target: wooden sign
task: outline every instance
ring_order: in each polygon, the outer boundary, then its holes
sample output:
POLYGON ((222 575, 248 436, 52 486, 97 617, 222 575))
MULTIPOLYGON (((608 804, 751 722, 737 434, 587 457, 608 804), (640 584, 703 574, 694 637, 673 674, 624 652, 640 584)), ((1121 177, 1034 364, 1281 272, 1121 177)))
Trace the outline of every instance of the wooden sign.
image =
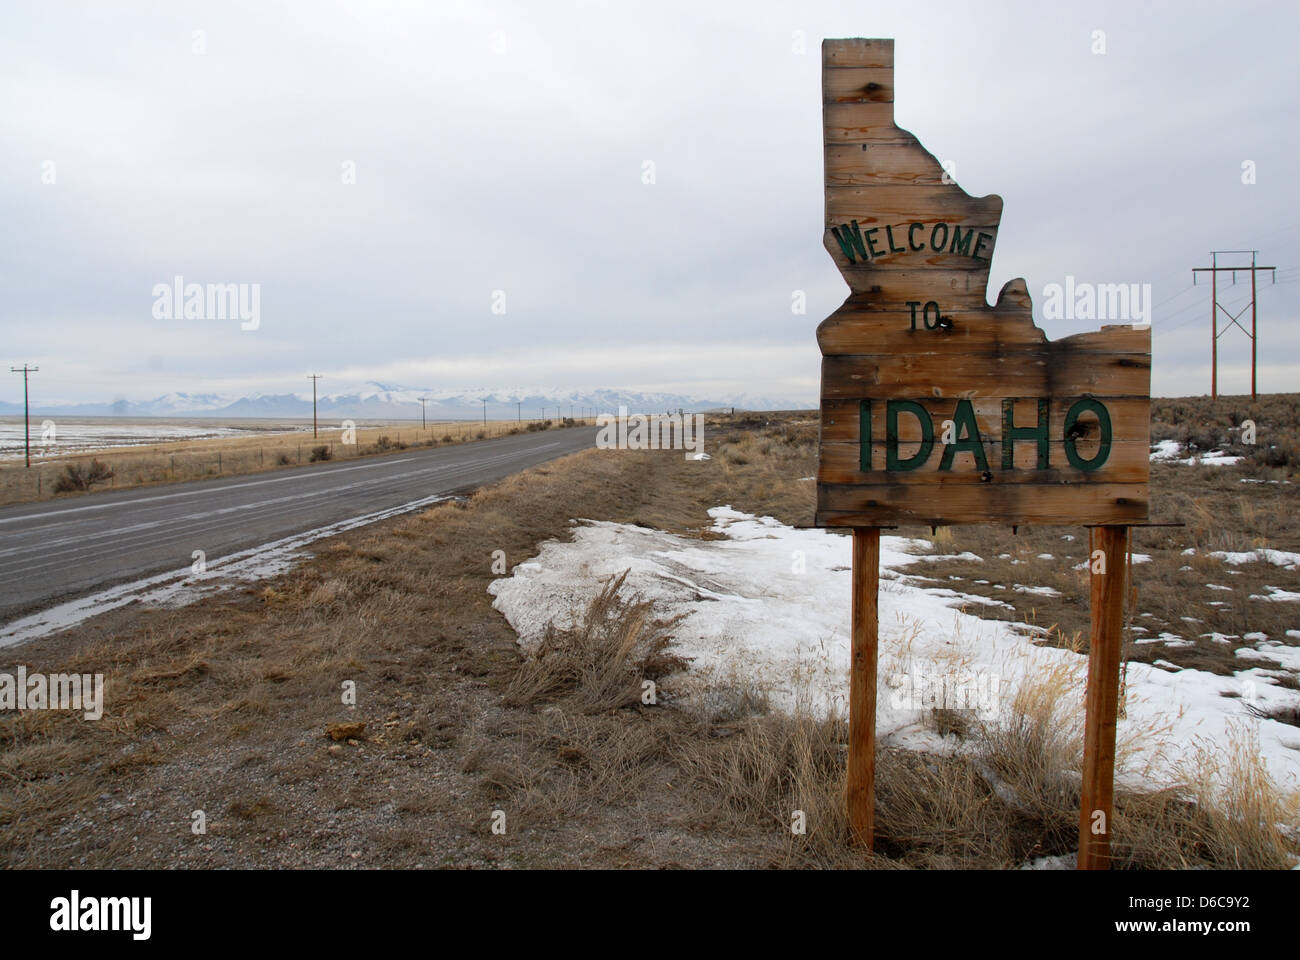
POLYGON ((999 196, 970 197, 913 135, 894 124, 893 40, 826 40, 823 45, 823 106, 825 165, 825 244, 851 290, 850 296, 816 331, 823 352, 817 526, 945 525, 978 522, 1084 524, 1132 523, 1146 520, 1148 507, 1150 327, 1111 326, 1052 342, 1033 322, 1030 296, 1022 279, 1005 283, 991 307, 986 301, 988 274, 1004 204, 999 196))
POLYGON ((850 39, 823 42, 823 106, 826 198, 824 242, 852 292, 816 332, 823 356, 817 526, 853 528, 852 628, 847 804, 851 839, 869 849, 873 842, 880 527, 905 524, 1030 523, 1081 524, 1099 528, 1089 542, 1092 607, 1078 862, 1081 869, 1109 866, 1118 683, 1129 530, 1148 516, 1150 327, 1120 324, 1050 342, 1033 321, 1031 299, 1022 278, 1005 283, 992 306, 986 301, 990 262, 999 233, 1002 199, 969 196, 915 137, 894 124, 893 40, 850 39))

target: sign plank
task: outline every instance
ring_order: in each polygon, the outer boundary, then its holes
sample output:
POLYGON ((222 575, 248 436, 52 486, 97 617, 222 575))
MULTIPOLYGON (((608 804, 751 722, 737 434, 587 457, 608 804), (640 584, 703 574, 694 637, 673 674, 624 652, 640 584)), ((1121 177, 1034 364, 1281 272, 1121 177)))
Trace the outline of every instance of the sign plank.
POLYGON ((823 43, 823 114, 826 186, 824 244, 851 290, 849 297, 816 331, 823 356, 817 524, 822 526, 941 525, 979 522, 1129 524, 1146 521, 1148 511, 1150 328, 1117 325, 1051 342, 1034 323, 1027 285, 1020 279, 1005 283, 993 304, 987 303, 989 269, 1004 205, 1000 196, 972 197, 959 187, 915 137, 894 123, 893 41, 852 39, 823 43))

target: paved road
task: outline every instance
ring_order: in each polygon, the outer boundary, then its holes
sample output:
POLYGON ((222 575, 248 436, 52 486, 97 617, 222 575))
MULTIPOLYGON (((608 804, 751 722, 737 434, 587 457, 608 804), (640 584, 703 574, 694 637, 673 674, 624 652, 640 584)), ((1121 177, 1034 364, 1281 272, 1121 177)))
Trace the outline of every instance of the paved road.
POLYGON ((580 427, 519 435, 448 447, 406 451, 388 456, 297 467, 268 473, 104 493, 57 502, 44 502, 0 508, 0 622, 129 579, 189 566, 193 550, 202 549, 210 561, 231 553, 319 527, 473 485, 494 481, 526 468, 595 445, 596 430, 580 427))

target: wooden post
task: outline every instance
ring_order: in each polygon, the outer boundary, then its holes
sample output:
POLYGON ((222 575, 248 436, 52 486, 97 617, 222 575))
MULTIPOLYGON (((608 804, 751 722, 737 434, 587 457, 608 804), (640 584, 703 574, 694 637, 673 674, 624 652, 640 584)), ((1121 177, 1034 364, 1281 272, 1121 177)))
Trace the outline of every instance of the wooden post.
POLYGON ((1252 296, 1251 303, 1252 317, 1251 340, 1251 392, 1252 400, 1257 400, 1257 394, 1256 376, 1257 344, 1256 275, 1256 254, 1252 252, 1251 283, 1252 296))
POLYGON ((1113 784, 1123 619, 1127 568, 1126 555, 1129 526, 1101 526, 1096 529, 1093 552, 1089 559, 1091 573, 1091 625, 1079 837, 1078 870, 1104 870, 1110 867, 1110 844, 1113 815, 1113 784), (1099 549, 1101 558, 1094 557, 1099 549))
MULTIPOLYGON (((1212 385, 1212 399, 1217 399, 1217 341, 1218 337, 1217 328, 1217 269, 1212 269, 1212 385)), ((1212 267, 1217 267, 1217 252, 1212 257, 1212 267)))
POLYGON ((873 844, 874 822, 874 781, 878 640, 878 594, 880 551, 880 530, 875 527, 854 527, 853 532, 852 567, 852 638, 849 711, 849 747, 847 767, 847 800, 851 842, 870 850, 873 844))

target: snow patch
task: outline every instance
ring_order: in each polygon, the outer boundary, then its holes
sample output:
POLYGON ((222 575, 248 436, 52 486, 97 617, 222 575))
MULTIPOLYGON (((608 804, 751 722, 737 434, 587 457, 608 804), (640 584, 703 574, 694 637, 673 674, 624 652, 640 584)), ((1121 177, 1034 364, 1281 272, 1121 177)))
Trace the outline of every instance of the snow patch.
MULTIPOLYGON (((658 616, 682 616, 673 631, 679 654, 693 661, 677 688, 692 699, 729 682, 764 687, 778 709, 847 713, 850 636, 851 538, 821 529, 799 529, 723 507, 709 511, 723 540, 701 540, 630 525, 583 520, 575 523, 571 541, 546 541, 535 559, 488 586, 496 608, 506 616, 526 649, 536 643, 549 623, 571 625, 605 581, 626 571, 628 593, 653 602, 658 616), (795 552, 801 553, 803 574, 791 572, 795 552)), ((1077 680, 1080 704, 1086 680, 1087 657, 1060 648, 1036 644, 1022 626, 979 618, 959 608, 972 598, 919 584, 906 571, 925 559, 916 553, 926 542, 882 535, 877 729, 881 742, 934 750, 934 736, 924 727, 926 713, 899 696, 897 682, 914 675, 965 675, 997 678, 997 696, 990 709, 1004 712, 1027 679, 1052 668, 1066 668, 1077 680)), ((1225 743, 1237 727, 1255 731, 1260 755, 1273 776, 1285 789, 1300 786, 1300 756, 1293 727, 1251 716, 1239 696, 1241 676, 1226 677, 1192 669, 1166 669, 1134 661, 1128 664, 1126 714, 1120 721, 1120 738, 1133 744, 1120 781, 1142 783, 1172 779, 1201 742, 1225 743)), ((1271 682, 1261 683, 1254 702, 1265 707, 1300 703, 1300 694, 1271 682)), ((1148 641, 1175 647, 1192 645, 1192 641, 1166 632, 1148 641)))

